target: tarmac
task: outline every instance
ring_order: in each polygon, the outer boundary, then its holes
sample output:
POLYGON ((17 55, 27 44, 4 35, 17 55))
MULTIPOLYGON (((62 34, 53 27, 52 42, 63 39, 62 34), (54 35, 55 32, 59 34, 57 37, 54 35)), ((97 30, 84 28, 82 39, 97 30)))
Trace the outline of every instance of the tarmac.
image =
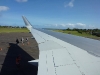
POLYGON ((33 39, 31 33, 0 33, 0 49, 1 47, 0 52, 0 75, 37 75, 37 73, 38 67, 32 65, 28 63, 28 61, 38 59, 39 57, 39 51, 38 46, 34 38, 33 39), (16 57, 19 55, 21 55, 20 68, 17 68, 16 63, 16 57), (21 42, 21 38, 23 37, 24 38, 24 46, 21 42), (25 40, 28 36, 29 42, 29 44, 27 44, 27 42, 25 40), (17 37, 20 43, 18 44, 17 46, 16 41, 17 37))

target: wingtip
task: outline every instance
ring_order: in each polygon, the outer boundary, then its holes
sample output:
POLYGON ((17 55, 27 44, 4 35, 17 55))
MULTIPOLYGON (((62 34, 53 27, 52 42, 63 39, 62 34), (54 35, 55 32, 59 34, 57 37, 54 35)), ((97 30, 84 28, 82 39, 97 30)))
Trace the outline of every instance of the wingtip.
POLYGON ((23 14, 22 17, 25 17, 23 14))

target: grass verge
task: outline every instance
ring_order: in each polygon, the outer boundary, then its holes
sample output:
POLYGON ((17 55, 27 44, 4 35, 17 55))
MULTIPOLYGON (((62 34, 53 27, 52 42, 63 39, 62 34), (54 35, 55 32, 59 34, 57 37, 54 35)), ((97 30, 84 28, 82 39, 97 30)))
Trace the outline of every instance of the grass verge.
POLYGON ((70 31, 64 30, 66 31, 60 30, 55 30, 53 31, 60 32, 68 34, 77 35, 75 36, 80 36, 88 38, 96 39, 100 39, 100 37, 95 36, 84 32, 82 34, 77 32, 78 31, 70 31))
POLYGON ((5 33, 18 32, 28 32, 30 31, 26 28, 0 28, 0 33, 5 33))

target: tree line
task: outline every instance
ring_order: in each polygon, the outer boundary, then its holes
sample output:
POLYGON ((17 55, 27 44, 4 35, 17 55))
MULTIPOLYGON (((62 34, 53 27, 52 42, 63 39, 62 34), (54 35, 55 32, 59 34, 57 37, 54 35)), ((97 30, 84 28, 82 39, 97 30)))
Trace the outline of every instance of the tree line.
POLYGON ((74 28, 72 29, 68 28, 63 30, 64 31, 68 30, 66 31, 76 31, 81 34, 84 33, 94 35, 100 37, 100 29, 95 28, 97 29, 82 29, 74 28))
POLYGON ((22 27, 18 26, 1 26, 0 24, 0 28, 27 28, 24 26, 20 26, 22 27))

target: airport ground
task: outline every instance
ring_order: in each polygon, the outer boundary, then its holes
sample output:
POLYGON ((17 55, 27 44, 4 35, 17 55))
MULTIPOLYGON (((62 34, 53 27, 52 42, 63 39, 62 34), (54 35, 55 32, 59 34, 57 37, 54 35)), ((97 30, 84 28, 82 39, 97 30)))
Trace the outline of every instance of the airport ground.
POLYGON ((40 58, 39 57, 39 53, 38 46, 34 38, 32 40, 31 36, 32 37, 31 33, 26 32, 24 33, 14 32, 16 33, 0 33, 0 49, 1 47, 0 52, 0 75, 36 75, 37 73, 37 67, 32 65, 28 63, 28 61, 36 59, 40 58), (19 54, 21 57, 20 64, 20 68, 17 68, 16 63, 16 58, 19 54), (25 40, 28 36, 29 40, 29 44, 26 44, 28 43, 24 41, 24 44, 21 43, 21 40, 22 36, 25 40), (17 45, 16 42, 16 38, 18 38, 20 43, 17 45))
MULTIPOLYGON (((31 33, 27 33, 30 32, 25 28, 26 29, 21 28, 23 29, 15 28, 6 28, 1 30, 0 28, 0 48, 3 48, 1 49, 3 50, 0 49, 0 75, 37 75, 37 67, 34 66, 28 63, 28 61, 32 60, 40 58, 39 57, 39 53, 38 46, 34 38, 32 40, 31 36, 32 37, 31 33), (16 66, 16 57, 20 54, 21 56, 21 63, 20 61, 21 66, 19 70, 16 66), (26 43, 28 42, 24 42, 24 46, 21 42, 21 40, 22 36, 25 40, 28 36, 29 40, 29 44, 26 43), (19 45, 16 45, 16 38, 18 38, 20 42, 19 45)), ((100 38, 94 38, 92 39, 96 39, 100 40, 100 38)))
MULTIPOLYGON (((54 31, 64 33, 73 35, 80 36, 88 38, 97 39, 95 40, 100 40, 100 37, 94 36, 89 34, 83 33, 81 34, 76 31, 69 31, 65 30, 67 31, 59 30, 52 30, 54 31)), ((26 28, 0 28, 0 33, 5 33, 18 32, 24 32, 28 33, 30 31, 26 28)))
POLYGON ((5 33, 18 32, 28 32, 30 31, 26 28, 0 28, 0 33, 5 33))

